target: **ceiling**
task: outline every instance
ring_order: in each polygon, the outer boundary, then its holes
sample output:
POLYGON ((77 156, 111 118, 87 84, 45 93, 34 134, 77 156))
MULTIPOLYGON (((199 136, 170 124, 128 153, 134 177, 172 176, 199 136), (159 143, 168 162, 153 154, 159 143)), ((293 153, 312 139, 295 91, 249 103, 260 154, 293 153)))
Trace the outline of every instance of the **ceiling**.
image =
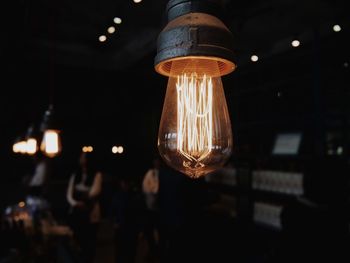
MULTIPOLYGON (((144 0, 137 5, 131 0, 74 0, 46 1, 10 0, 0 9, 1 25, 1 38, 0 47, 2 90, 0 110, 3 156, 10 154, 10 147, 14 138, 25 131, 31 122, 39 122, 50 101, 54 103, 57 115, 62 127, 66 150, 72 151, 80 145, 91 144, 106 148, 113 144, 125 144, 133 152, 132 159, 143 153, 149 159, 155 150, 157 132, 167 80, 153 71, 153 59, 156 53, 156 40, 158 34, 166 22, 165 8, 167 0, 144 0), (112 25, 116 27, 116 33, 107 34, 107 28, 112 25), (121 17, 122 24, 114 24, 113 17, 121 17), (107 39, 104 43, 99 41, 99 35, 106 35, 107 39)), ((345 34, 349 31, 349 18, 346 8, 346 0, 275 0, 267 1, 259 0, 241 1, 219 0, 224 8, 222 19, 235 36, 238 70, 226 79, 227 86, 234 86, 236 90, 227 92, 229 106, 238 107, 240 101, 246 101, 243 94, 241 99, 236 99, 246 91, 250 98, 264 90, 275 91, 275 87, 285 86, 291 76, 278 71, 280 63, 293 65, 310 53, 315 37, 326 40, 327 46, 326 50, 331 50, 342 64, 339 52, 345 52, 345 59, 349 59, 345 34), (299 38, 303 45, 298 52, 292 50, 290 43, 293 38, 299 38), (341 24, 342 30, 337 37, 331 28, 336 23, 341 24), (249 59, 252 54, 259 54, 259 65, 253 65, 249 59), (339 50, 333 49, 341 42, 339 50)), ((291 99, 295 99, 303 96, 303 91, 296 88, 297 92, 291 99)), ((303 65, 295 74, 303 74, 303 65)), ((234 119, 239 117, 232 113, 234 119)), ((294 69, 288 68, 289 73, 294 69)))

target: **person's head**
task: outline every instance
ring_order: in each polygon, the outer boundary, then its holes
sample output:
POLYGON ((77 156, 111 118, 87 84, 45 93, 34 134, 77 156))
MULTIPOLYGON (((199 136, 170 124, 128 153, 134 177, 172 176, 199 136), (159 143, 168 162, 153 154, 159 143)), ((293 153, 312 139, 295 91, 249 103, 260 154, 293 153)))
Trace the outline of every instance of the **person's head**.
POLYGON ((344 159, 337 157, 314 157, 310 161, 306 163, 304 171, 304 195, 308 198, 317 203, 336 203, 344 197, 346 184, 346 177, 348 169, 348 165, 344 159))

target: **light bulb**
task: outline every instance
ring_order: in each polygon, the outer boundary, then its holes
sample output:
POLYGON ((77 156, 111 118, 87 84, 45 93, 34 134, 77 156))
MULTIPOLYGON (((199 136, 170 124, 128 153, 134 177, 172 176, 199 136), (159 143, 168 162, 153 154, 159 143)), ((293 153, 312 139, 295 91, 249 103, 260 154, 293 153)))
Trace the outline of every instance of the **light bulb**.
POLYGON ((158 147, 160 154, 168 165, 181 172, 193 178, 197 178, 213 171, 222 166, 230 156, 232 148, 232 133, 230 119, 225 98, 221 77, 222 64, 218 60, 202 57, 187 57, 184 59, 175 59, 171 61, 171 66, 158 137, 158 147))
POLYGON ((14 143, 12 147, 12 149, 14 153, 19 153, 20 151, 19 147, 19 143, 17 142, 18 143, 14 143))
POLYGON ((22 154, 26 154, 27 152, 27 142, 25 141, 22 141, 18 142, 17 146, 18 148, 18 152, 22 154))
POLYGON ((41 145, 41 150, 46 156, 50 157, 54 157, 58 155, 61 151, 61 143, 60 139, 59 132, 58 130, 46 130, 44 134, 43 139, 41 145))
POLYGON ((26 150, 27 154, 32 155, 34 155, 37 151, 37 140, 34 138, 28 138, 26 142, 26 150))
POLYGON ((118 153, 122 154, 124 150, 125 149, 121 146, 119 146, 118 149, 118 153))

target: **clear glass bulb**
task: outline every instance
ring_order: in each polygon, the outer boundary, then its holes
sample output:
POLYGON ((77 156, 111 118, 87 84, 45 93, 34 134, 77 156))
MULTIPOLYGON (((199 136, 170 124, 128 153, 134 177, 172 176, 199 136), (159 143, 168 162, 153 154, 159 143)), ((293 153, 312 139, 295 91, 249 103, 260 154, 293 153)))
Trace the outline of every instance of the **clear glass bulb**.
POLYGON ((181 172, 193 178, 197 178, 213 171, 222 166, 227 160, 231 154, 232 146, 232 130, 218 64, 216 60, 203 60, 189 59, 185 61, 173 61, 171 67, 170 75, 164 103, 160 126, 158 137, 158 147, 160 154, 168 165, 181 172))
POLYGON ((57 155, 61 152, 61 143, 60 139, 59 132, 58 130, 46 130, 44 134, 43 139, 41 145, 41 150, 46 156, 50 157, 54 157, 57 155))

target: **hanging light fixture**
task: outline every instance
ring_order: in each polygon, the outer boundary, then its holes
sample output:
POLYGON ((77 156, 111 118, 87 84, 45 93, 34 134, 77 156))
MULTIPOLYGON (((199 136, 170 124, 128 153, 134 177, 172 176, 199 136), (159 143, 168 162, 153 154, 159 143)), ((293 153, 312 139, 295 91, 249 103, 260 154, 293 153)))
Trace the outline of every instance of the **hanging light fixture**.
POLYGON ((54 122, 53 113, 53 107, 54 106, 50 105, 48 110, 45 112, 41 126, 40 130, 43 132, 43 137, 41 143, 40 148, 43 154, 51 158, 57 156, 62 151, 60 135, 60 131, 57 127, 54 122))
POLYGON ((26 152, 28 155, 32 155, 36 154, 36 153, 38 149, 38 143, 37 136, 35 133, 35 128, 33 124, 28 128, 28 130, 26 136, 26 152))
POLYGON ((19 136, 21 137, 17 137, 12 147, 13 152, 16 153, 25 154, 27 151, 27 143, 25 139, 23 138, 25 137, 19 136))
POLYGON ((160 154, 168 165, 193 178, 197 178, 213 171, 222 166, 231 155, 232 147, 232 132, 230 119, 223 88, 221 77, 235 70, 234 56, 232 44, 233 40, 232 34, 222 21, 217 18, 219 7, 215 1, 207 0, 170 0, 167 5, 168 23, 158 37, 157 52, 155 59, 155 70, 162 75, 169 77, 158 136, 158 147, 160 154))

